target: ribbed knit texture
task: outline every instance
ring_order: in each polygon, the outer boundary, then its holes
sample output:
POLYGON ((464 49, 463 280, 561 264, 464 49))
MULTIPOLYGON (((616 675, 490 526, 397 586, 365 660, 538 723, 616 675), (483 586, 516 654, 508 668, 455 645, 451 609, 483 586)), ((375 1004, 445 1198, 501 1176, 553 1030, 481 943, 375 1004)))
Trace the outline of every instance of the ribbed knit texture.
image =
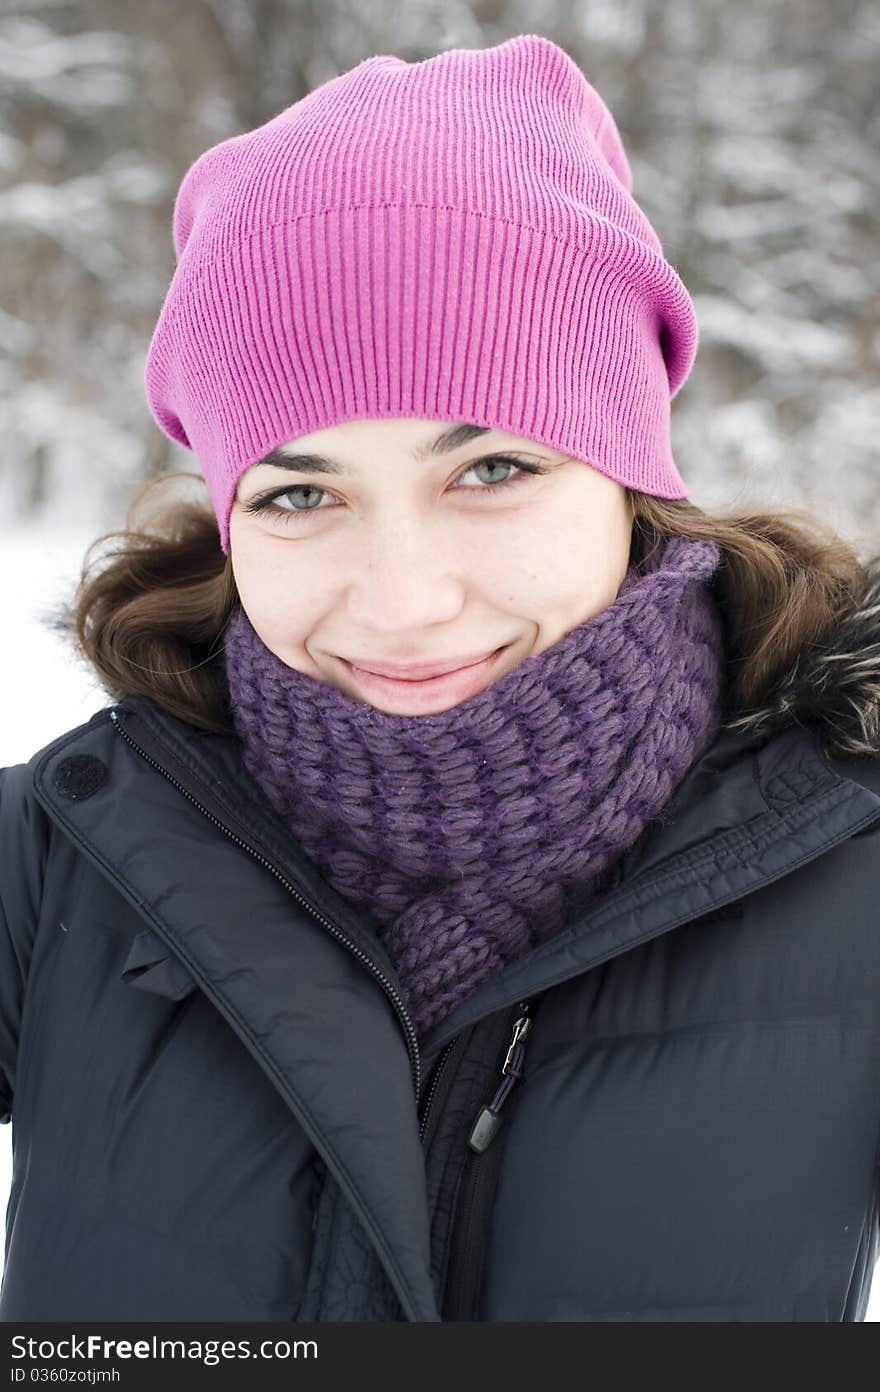
POLYGON ((228 551, 229 515, 239 477, 274 447, 332 424, 359 418, 421 418, 496 427, 562 451, 633 489, 668 498, 688 497, 670 448, 670 402, 690 372, 699 339, 693 302, 633 195, 630 165, 611 111, 568 54, 545 36, 524 33, 487 49, 453 49, 412 65, 390 54, 373 56, 320 86, 261 126, 207 149, 185 173, 174 204, 173 235, 178 262, 147 352, 145 387, 150 410, 166 435, 194 451, 209 487, 224 553, 228 551))
POLYGON ((423 1032, 439 1022, 489 974, 559 931, 572 912, 592 897, 600 877, 662 810, 692 763, 714 739, 722 716, 723 629, 708 582, 720 559, 714 543, 669 537, 638 567, 630 567, 614 602, 474 696, 441 713, 423 716, 392 715, 285 664, 264 645, 240 605, 227 626, 224 658, 235 724, 244 746, 245 766, 327 880, 351 904, 371 917, 395 965, 416 1027, 423 1032))

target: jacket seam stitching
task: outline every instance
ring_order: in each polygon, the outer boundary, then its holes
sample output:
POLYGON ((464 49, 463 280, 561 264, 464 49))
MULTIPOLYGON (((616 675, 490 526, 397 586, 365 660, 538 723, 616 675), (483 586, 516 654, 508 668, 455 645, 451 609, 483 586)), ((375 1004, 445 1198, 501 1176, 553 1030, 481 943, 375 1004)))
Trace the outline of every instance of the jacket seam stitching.
MULTIPOLYGON (((675 1027, 641 1031, 629 1031, 619 1034, 591 1034, 570 1039, 548 1047, 542 1059, 551 1059, 558 1053, 566 1053, 577 1047, 605 1047, 638 1040, 673 1040, 690 1035, 728 1034, 731 1030, 752 1026, 786 1029, 806 1026, 817 1021, 841 1021, 848 1030, 873 1035, 880 1035, 878 1022, 850 1020, 848 1005, 836 1008, 832 1007, 807 1013, 769 1017, 752 1015, 724 1020, 687 1024, 675 1027)), ((876 997, 856 997, 854 1004, 863 1004, 876 1011, 876 997)))

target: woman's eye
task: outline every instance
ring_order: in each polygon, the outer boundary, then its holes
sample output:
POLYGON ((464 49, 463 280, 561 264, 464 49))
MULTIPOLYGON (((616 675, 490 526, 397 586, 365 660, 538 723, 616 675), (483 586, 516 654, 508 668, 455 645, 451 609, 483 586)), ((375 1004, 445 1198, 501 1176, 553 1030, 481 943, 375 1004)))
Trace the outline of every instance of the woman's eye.
MULTIPOLYGON (((544 474, 547 470, 536 464, 512 457, 500 455, 479 459, 462 470, 453 482, 452 491, 466 491, 477 497, 498 493, 506 488, 516 486, 528 480, 529 475, 544 474), (488 471, 490 477, 480 476, 475 485, 462 484, 462 479, 479 471, 488 471), (503 477, 497 478, 497 470, 506 471, 503 477)), ((259 497, 246 504, 244 510, 251 514, 263 514, 288 522, 292 520, 298 521, 309 514, 329 509, 319 505, 321 497, 334 497, 328 491, 311 484, 299 484, 259 497), (276 500, 304 495, 311 496, 305 507, 293 506, 279 506, 276 500)))
MULTIPOLYGON (((509 470, 520 467, 515 460, 498 457, 479 460, 465 470, 463 474, 459 475, 456 481, 457 484, 470 473, 476 474, 478 470, 485 469, 492 471, 500 469, 509 470)), ((480 484, 494 488, 510 480, 509 472, 504 478, 491 477, 480 479, 480 484)))
MULTIPOLYGON (((278 495, 275 495, 264 501, 271 502, 276 498, 286 498, 291 494, 309 494, 313 495, 313 499, 317 498, 324 494, 326 490, 322 490, 312 485, 296 485, 291 488, 278 495)), ((312 511, 317 510, 317 502, 315 501, 313 506, 309 501, 306 507, 301 509, 297 508, 296 511, 312 511)), ((288 509, 280 509, 284 511, 288 509)))

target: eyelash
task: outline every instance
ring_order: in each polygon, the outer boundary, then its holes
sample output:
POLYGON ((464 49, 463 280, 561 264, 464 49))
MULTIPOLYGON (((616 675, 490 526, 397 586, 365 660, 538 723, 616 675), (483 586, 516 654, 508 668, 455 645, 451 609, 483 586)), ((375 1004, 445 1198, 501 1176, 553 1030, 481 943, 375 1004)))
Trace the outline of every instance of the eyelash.
MULTIPOLYGON (((484 457, 466 466, 453 481, 456 485, 462 477, 481 464, 507 464, 515 466, 519 472, 513 476, 495 483, 485 484, 479 488, 462 490, 484 496, 517 486, 528 480, 528 476, 545 474, 547 470, 538 465, 507 455, 494 455, 484 457)), ((305 509, 291 509, 272 506, 273 500, 293 492, 298 488, 313 488, 312 484, 301 484, 273 490, 252 500, 244 506, 244 511, 250 514, 266 514, 287 521, 292 518, 303 518, 328 509, 316 507, 305 509)), ((329 490, 317 489, 321 494, 329 494, 329 490)))

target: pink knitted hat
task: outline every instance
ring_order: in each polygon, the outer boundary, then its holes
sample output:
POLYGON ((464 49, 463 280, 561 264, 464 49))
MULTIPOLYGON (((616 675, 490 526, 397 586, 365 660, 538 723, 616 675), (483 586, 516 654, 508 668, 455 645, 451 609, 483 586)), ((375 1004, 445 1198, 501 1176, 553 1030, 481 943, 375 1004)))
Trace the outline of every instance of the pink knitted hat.
POLYGON ((144 383, 151 412, 166 435, 195 452, 213 500, 223 553, 228 552, 229 518, 239 477, 273 448, 323 427, 359 418, 416 417, 499 428, 577 457, 625 486, 666 498, 688 497, 670 448, 670 402, 692 369, 698 335, 693 302, 631 192, 631 172, 618 129, 607 106, 567 53, 542 35, 524 33, 486 50, 453 49, 413 65, 390 55, 371 56, 257 127, 208 149, 189 167, 177 192, 172 223, 177 265, 148 349, 144 383))

